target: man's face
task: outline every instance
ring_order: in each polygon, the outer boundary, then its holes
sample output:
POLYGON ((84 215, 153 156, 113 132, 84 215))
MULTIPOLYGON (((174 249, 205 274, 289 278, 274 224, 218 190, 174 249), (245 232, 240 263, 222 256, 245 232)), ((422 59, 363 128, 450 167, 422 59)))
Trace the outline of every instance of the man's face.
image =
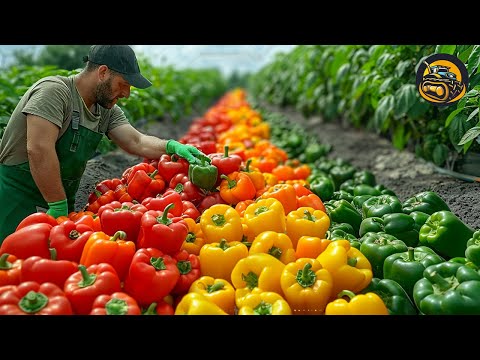
POLYGON ((110 73, 107 79, 98 84, 95 92, 96 102, 101 106, 106 109, 110 109, 117 103, 119 98, 128 98, 130 94, 130 84, 121 76, 114 74, 110 73))

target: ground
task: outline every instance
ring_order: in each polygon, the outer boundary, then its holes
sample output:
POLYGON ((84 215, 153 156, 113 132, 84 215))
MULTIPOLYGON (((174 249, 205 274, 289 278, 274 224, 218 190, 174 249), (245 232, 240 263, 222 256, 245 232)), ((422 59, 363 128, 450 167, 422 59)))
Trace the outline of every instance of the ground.
MULTIPOLYGON (((402 202, 417 193, 428 190, 434 191, 442 197, 457 216, 474 229, 480 229, 480 182, 468 182, 438 173, 434 166, 417 157, 409 151, 398 151, 385 139, 375 134, 348 127, 339 123, 323 123, 320 117, 305 118, 294 110, 271 109, 286 114, 289 119, 300 122, 308 129, 316 133, 320 141, 334 146, 331 155, 334 159, 338 157, 346 160, 359 169, 372 171, 376 177, 377 183, 382 184, 394 191, 402 202)), ((76 204, 77 210, 81 209, 87 202, 88 196, 97 182, 109 178, 120 177, 125 169, 142 160, 118 150, 105 155, 97 157, 89 161, 79 189, 76 204)), ((140 128, 143 132, 163 138, 171 138, 178 139, 186 132, 193 117, 183 119, 175 124, 168 119, 140 128)))

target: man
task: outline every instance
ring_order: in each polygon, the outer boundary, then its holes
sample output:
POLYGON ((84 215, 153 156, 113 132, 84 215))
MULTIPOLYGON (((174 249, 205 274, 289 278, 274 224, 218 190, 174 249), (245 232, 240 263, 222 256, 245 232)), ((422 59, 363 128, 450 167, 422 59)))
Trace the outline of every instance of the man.
POLYGON ((0 146, 0 241, 0 245, 7 236, 14 232, 20 221, 30 214, 39 211, 45 211, 54 217, 65 216, 74 209, 76 193, 87 162, 94 154, 99 143, 104 134, 126 152, 145 158, 155 159, 166 153, 181 156, 191 163, 199 162, 198 158, 206 155, 193 146, 182 144, 172 139, 166 140, 140 133, 129 122, 117 103, 119 98, 129 98, 131 86, 142 89, 151 86, 151 82, 141 74, 134 51, 127 45, 93 45, 84 60, 87 66, 80 73, 71 77, 52 76, 41 79, 31 86, 20 100, 7 125, 0 146))

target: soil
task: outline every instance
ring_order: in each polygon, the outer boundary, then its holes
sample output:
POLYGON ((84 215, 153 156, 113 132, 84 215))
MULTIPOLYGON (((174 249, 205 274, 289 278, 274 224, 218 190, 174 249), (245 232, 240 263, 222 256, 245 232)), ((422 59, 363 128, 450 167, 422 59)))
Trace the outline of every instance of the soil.
MULTIPOLYGON (((480 183, 463 181, 453 177, 439 173, 432 164, 416 157, 413 153, 406 150, 400 151, 394 148, 388 140, 374 133, 350 127, 346 123, 337 122, 323 123, 322 118, 314 116, 306 118, 294 110, 270 107, 269 110, 285 114, 292 121, 300 122, 306 129, 316 133, 320 142, 332 145, 331 158, 341 158, 349 162, 358 169, 369 170, 375 174, 377 182, 393 190, 402 202, 420 192, 428 190, 434 191, 442 197, 456 215, 465 223, 475 229, 480 229, 480 183)), ((102 180, 115 177, 120 177, 125 169, 140 162, 140 158, 127 154, 121 150, 116 150, 110 153, 97 157, 89 161, 77 194, 76 209, 81 209, 87 202, 88 196, 96 184, 102 180)), ((187 117, 175 123, 169 119, 164 119, 160 121, 138 127, 144 133, 168 139, 172 138, 177 139, 187 132, 193 117, 187 117)))

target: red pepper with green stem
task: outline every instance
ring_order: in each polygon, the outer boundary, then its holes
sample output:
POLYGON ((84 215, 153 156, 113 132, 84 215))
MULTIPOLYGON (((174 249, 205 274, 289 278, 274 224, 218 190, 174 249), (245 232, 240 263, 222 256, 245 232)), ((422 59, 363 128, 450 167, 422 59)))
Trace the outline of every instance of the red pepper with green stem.
POLYGON ((83 224, 77 224, 69 219, 53 227, 50 233, 50 247, 56 249, 57 258, 60 260, 70 260, 79 263, 83 249, 88 239, 93 232, 91 228, 83 224))
POLYGON ((180 273, 180 276, 175 286, 172 290, 172 295, 181 295, 185 294, 189 291, 191 284, 201 276, 200 261, 197 255, 190 254, 185 250, 181 250, 176 254, 175 253, 174 258, 177 262, 177 267, 180 273))
POLYGON ((126 240, 136 243, 140 229, 142 216, 148 210, 143 204, 135 204, 131 202, 126 202, 122 203, 115 201, 103 206, 99 209, 98 214, 100 218, 101 226, 103 232, 111 236, 112 236, 118 231, 122 231, 126 233, 126 240))
POLYGON ((173 189, 181 195, 182 200, 186 200, 191 202, 195 204, 199 203, 205 196, 204 192, 198 187, 191 182, 187 174, 180 173, 174 176, 171 180, 169 184, 169 188, 173 189))
POLYGON ((20 282, 20 278, 21 268, 23 261, 22 259, 17 259, 16 256, 8 254, 9 253, 5 253, 0 256, 0 287, 6 285, 18 285, 20 282))
POLYGON ((158 164, 158 173, 164 178, 165 182, 169 182, 176 174, 183 173, 188 173, 189 164, 188 161, 174 154, 173 155, 163 154, 160 158, 158 164))
POLYGON ((163 300, 160 301, 151 303, 147 309, 141 314, 145 315, 174 315, 175 311, 174 307, 170 304, 163 300))
POLYGON ((142 201, 142 205, 144 205, 147 210, 151 210, 164 211, 167 205, 172 203, 175 205, 171 208, 170 213, 175 216, 181 216, 183 212, 183 208, 182 199, 181 195, 173 189, 169 188, 162 194, 160 194, 155 197, 150 197, 146 198, 142 201))
POLYGON ((141 202, 148 197, 154 197, 163 192, 165 188, 165 182, 162 177, 158 174, 158 170, 155 169, 152 173, 148 173, 143 170, 139 170, 135 172, 128 183, 128 192, 134 200, 141 202))
POLYGON ((212 160, 210 165, 214 165, 218 169, 217 182, 217 187, 222 180, 221 175, 228 175, 234 172, 238 172, 242 163, 242 159, 239 155, 233 154, 229 154, 229 146, 225 144, 223 153, 212 153, 207 156, 212 160))
POLYGON ((95 300, 92 305, 92 309, 89 315, 141 315, 141 310, 136 300, 125 292, 116 292, 112 294, 103 294, 98 296, 95 300))

